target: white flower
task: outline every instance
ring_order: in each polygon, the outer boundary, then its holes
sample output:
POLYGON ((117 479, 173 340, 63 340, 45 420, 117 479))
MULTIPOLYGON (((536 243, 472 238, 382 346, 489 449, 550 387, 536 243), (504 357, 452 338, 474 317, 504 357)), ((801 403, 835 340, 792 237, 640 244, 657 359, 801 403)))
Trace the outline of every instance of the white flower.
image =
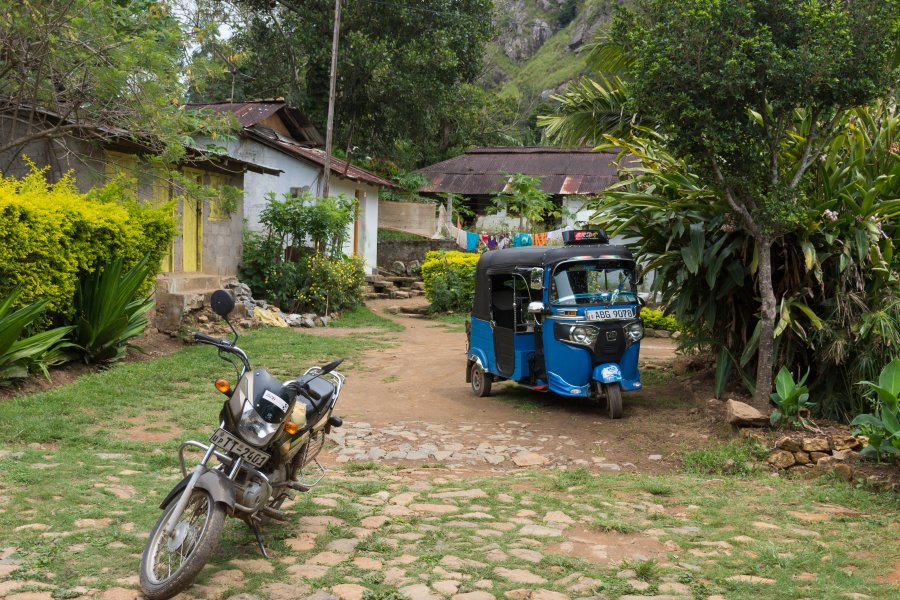
POLYGON ((823 212, 823 217, 828 220, 831 221, 836 221, 838 217, 838 213, 834 211, 827 209, 823 212))

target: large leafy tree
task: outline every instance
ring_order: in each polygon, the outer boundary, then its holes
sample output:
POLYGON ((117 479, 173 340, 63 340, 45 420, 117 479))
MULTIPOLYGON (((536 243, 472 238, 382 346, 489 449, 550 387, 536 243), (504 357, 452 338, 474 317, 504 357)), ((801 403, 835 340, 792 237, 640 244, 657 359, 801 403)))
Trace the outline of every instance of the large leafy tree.
POLYGON ((185 34, 171 13, 172 3, 164 0, 31 0, 20 2, 6 2, 0 14, 0 152, 18 152, 28 143, 43 139, 53 139, 64 145, 65 136, 72 133, 104 139, 124 132, 170 160, 176 160, 182 156, 191 134, 199 130, 218 131, 228 126, 216 116, 183 110, 180 106, 183 90, 180 76, 186 41, 185 34))
POLYGON ((733 224, 752 240, 752 264, 759 296, 759 331, 754 403, 766 408, 771 387, 778 303, 773 282, 773 244, 802 226, 809 206, 810 170, 840 130, 846 111, 884 94, 895 80, 900 8, 896 0, 861 0, 849 3, 826 0, 640 0, 631 9, 618 12, 611 37, 624 51, 627 78, 623 82, 631 110, 656 126, 673 157, 689 162, 700 183, 733 219, 733 224))
MULTIPOLYGON (((338 148, 358 148, 354 154, 372 154, 396 159, 408 166, 439 158, 480 130, 503 130, 469 107, 488 102, 472 85, 481 69, 484 46, 492 34, 492 0, 426 0, 415 2, 388 2, 380 0, 358 0, 343 6, 339 56, 335 130, 338 148)), ((200 47, 195 62, 208 68, 197 68, 190 96, 203 101, 282 97, 302 109, 321 127, 327 112, 334 0, 234 0, 226 3, 232 20, 232 36, 209 40, 200 47)))

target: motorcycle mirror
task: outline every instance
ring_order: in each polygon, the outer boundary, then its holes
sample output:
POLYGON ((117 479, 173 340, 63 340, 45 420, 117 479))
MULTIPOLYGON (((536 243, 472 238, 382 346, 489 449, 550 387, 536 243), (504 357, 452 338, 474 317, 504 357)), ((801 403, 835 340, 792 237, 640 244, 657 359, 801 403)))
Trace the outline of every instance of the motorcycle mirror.
POLYGON ((235 304, 234 300, 230 293, 225 290, 216 290, 211 297, 210 304, 213 311, 218 315, 222 317, 226 317, 231 313, 234 308, 235 304))
POLYGON ((543 302, 537 301, 533 301, 528 304, 527 308, 527 312, 533 314, 539 314, 545 311, 545 306, 543 302))
POLYGON ((340 358, 325 365, 321 367, 321 371, 320 374, 325 374, 330 372, 337 368, 345 359, 344 358, 340 358))

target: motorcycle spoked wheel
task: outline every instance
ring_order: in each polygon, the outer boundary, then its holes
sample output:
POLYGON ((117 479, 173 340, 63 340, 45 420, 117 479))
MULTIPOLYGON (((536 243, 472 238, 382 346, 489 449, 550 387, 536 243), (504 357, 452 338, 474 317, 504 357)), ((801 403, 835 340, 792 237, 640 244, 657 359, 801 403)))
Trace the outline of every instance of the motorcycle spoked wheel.
POLYGON ((213 502, 211 495, 206 490, 195 488, 181 517, 175 528, 174 540, 163 540, 162 529, 178 502, 174 498, 160 517, 150 535, 142 557, 140 571, 140 585, 147 600, 163 600, 173 597, 190 585, 206 563, 217 546, 224 523, 225 515, 223 507, 213 502))

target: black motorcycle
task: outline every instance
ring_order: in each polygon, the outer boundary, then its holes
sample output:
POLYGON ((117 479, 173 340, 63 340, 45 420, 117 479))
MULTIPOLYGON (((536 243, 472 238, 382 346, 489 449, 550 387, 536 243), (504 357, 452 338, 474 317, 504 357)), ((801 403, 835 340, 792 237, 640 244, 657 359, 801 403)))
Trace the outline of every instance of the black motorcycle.
POLYGON ((221 358, 233 364, 239 373, 237 386, 233 390, 226 379, 216 379, 215 388, 227 397, 220 413, 220 422, 207 443, 185 440, 178 449, 183 478, 169 493, 159 506, 164 510, 150 534, 141 560, 140 585, 147 600, 160 600, 174 596, 191 584, 215 550, 227 515, 242 519, 253 529, 262 554, 268 557, 260 531, 263 522, 287 520, 280 507, 293 491, 306 492, 320 482, 326 471, 317 459, 330 428, 342 426, 342 420, 332 414, 345 378, 335 370, 344 359, 307 370, 303 375, 282 384, 263 369, 252 369, 246 353, 236 345, 238 334, 227 318, 234 307, 234 300, 228 292, 220 290, 213 293, 211 303, 213 311, 224 318, 233 332, 233 340, 218 339, 199 333, 194 334, 195 341, 216 347, 221 358), (202 450, 204 456, 190 474, 185 467, 185 450, 190 448, 202 450))

